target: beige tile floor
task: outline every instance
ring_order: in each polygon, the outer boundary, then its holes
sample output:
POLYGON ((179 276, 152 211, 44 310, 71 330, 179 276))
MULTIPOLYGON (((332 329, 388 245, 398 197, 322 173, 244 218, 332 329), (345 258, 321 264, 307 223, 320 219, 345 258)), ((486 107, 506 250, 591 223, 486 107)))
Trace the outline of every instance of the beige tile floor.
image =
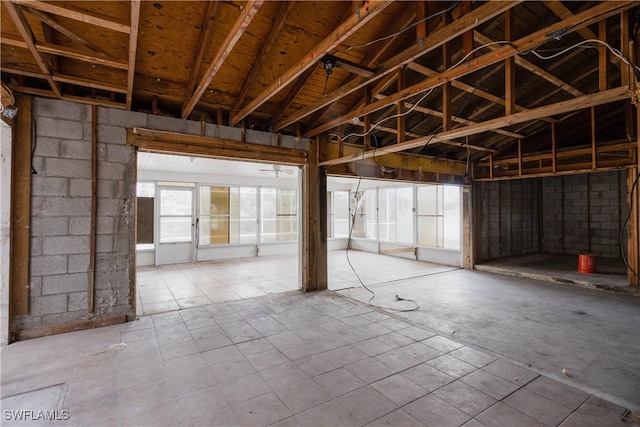
MULTIPOLYGON (((137 275, 138 290, 137 295, 137 314, 150 314, 187 308, 220 302, 230 301, 299 289, 298 266, 297 255, 274 256, 170 265, 155 267, 139 267, 137 275)), ((393 258, 357 251, 350 251, 349 256, 351 263, 366 284, 376 284, 408 279, 446 271, 450 271, 455 268, 424 262, 417 262, 400 258, 393 258)), ((345 251, 331 251, 328 258, 329 289, 336 290, 360 286, 345 256, 345 251)))
POLYGON ((2 425, 111 426, 147 425, 152 426, 474 426, 629 426, 620 420, 626 409, 488 353, 437 334, 395 316, 330 291, 304 295, 297 290, 143 316, 131 323, 18 342, 2 349, 2 425), (59 417, 54 423, 12 420, 20 410, 31 411, 32 419, 41 410, 59 417))
MULTIPOLYGON (((250 426, 385 426, 633 426, 622 421, 627 409, 560 378, 542 374, 515 360, 434 328, 424 319, 439 318, 435 307, 421 300, 425 312, 412 317, 366 305, 367 298, 341 251, 329 255, 329 280, 332 291, 304 294, 291 289, 297 289, 297 262, 290 257, 275 257, 140 269, 138 304, 145 313, 135 322, 20 342, 1 348, 1 425, 112 426, 147 425, 250 426), (32 420, 39 415, 58 417, 57 421, 32 420), (17 415, 32 419, 16 422, 17 415)), ((435 283, 448 277, 450 287, 461 270, 352 251, 349 258, 364 282, 388 298, 381 290, 405 291, 407 283, 435 283)), ((412 285, 421 297, 434 298, 431 290, 412 285)))

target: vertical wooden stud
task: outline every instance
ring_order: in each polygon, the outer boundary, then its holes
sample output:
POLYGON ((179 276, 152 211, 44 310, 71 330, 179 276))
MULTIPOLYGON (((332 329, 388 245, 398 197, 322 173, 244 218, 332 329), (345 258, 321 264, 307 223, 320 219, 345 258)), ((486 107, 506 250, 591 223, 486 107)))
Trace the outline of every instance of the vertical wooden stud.
MULTIPOLYGON (((397 143, 401 143, 405 141, 405 117, 403 114, 405 105, 404 101, 399 101, 397 105, 397 143)), ((397 84, 398 92, 402 91, 405 86, 405 73, 406 69, 405 66, 398 68, 398 79, 397 84)))
MULTIPOLYGON (((505 60, 505 115, 510 115, 516 112, 515 108, 516 102, 515 98, 516 94, 515 75, 515 60, 512 56, 505 60)), ((514 38, 515 27, 514 22, 513 9, 510 9, 504 12, 505 26, 505 39, 511 42, 514 38)))
POLYGON ((592 164, 592 168, 594 171, 597 167, 597 162, 596 139, 596 133, 595 112, 595 108, 593 105, 591 108, 591 150, 592 164))
POLYGON ((518 166, 519 176, 522 176, 522 140, 520 139, 518 139, 518 166))
POLYGON ((10 322, 14 316, 29 314, 29 283, 31 206, 31 162, 32 136, 32 98, 19 95, 16 99, 18 111, 12 132, 12 160, 11 223, 10 250, 11 254, 10 273, 9 315, 10 322))
POLYGON ((555 126, 555 123, 551 123, 551 132, 552 152, 552 169, 553 173, 556 173, 557 169, 556 160, 557 162, 556 149, 555 126))
POLYGON ((91 189, 90 206, 89 263, 87 271, 88 292, 87 299, 87 306, 88 312, 93 313, 95 304, 94 303, 95 299, 94 295, 95 289, 95 266, 96 244, 96 231, 97 209, 97 106, 93 105, 91 119, 91 133, 92 137, 91 146, 91 189))
MULTIPOLYGON (((599 46, 599 58, 598 62, 599 68, 599 90, 604 91, 608 89, 609 83, 608 81, 609 77, 609 50, 604 46, 599 46)), ((608 34, 608 28, 606 19, 599 21, 598 26, 598 36, 600 40, 606 43, 608 34)))

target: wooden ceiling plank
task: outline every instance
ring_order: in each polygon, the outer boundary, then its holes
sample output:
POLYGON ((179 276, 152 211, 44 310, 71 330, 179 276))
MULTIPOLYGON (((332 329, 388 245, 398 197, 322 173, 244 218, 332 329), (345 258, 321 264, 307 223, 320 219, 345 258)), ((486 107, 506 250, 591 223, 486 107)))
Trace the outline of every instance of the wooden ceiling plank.
MULTIPOLYGON (((560 88, 576 97, 583 96, 585 94, 569 84, 551 74, 525 59, 518 54, 515 58, 516 64, 546 80, 552 84, 560 88)), ((483 44, 492 43, 496 41, 475 30, 474 35, 474 39, 483 44)), ((489 45, 488 48, 492 50, 497 50, 497 46, 493 45, 489 45)))
POLYGON ((362 159, 390 153, 399 152, 425 146, 431 142, 435 142, 469 136, 504 127, 528 121, 536 120, 547 116, 566 113, 576 110, 630 98, 631 93, 628 87, 621 87, 600 92, 534 109, 487 121, 464 127, 442 132, 438 134, 426 136, 399 144, 395 144, 367 151, 354 156, 347 156, 320 162, 320 166, 333 165, 358 161, 362 159))
POLYGON ((469 13, 457 19, 451 24, 432 33, 421 43, 417 43, 381 64, 377 73, 368 78, 361 77, 356 79, 299 111, 295 114, 276 124, 276 129, 281 129, 307 116, 329 104, 334 102, 391 73, 399 68, 412 62, 419 57, 424 55, 469 30, 489 20, 510 8, 521 2, 521 0, 513 1, 489 2, 469 13))
POLYGON ((105 51, 74 32, 70 30, 46 14, 37 10, 27 8, 26 10, 33 15, 37 17, 41 21, 56 30, 78 43, 83 45, 92 51, 103 55, 110 58, 114 58, 105 51))
POLYGON ((441 85, 446 82, 454 80, 516 55, 520 52, 534 48, 547 40, 548 35, 561 30, 573 31, 621 12, 633 6, 633 1, 609 1, 597 5, 585 11, 526 36, 510 44, 476 58, 470 63, 465 63, 449 69, 436 76, 428 78, 423 81, 394 94, 381 101, 373 102, 362 108, 335 119, 309 131, 306 136, 314 136, 348 121, 384 108, 400 100, 414 96, 441 85))
POLYGON ((58 2, 52 3, 36 0, 10 0, 14 3, 22 5, 32 9, 38 10, 67 18, 123 33, 130 33, 130 26, 124 23, 116 21, 111 17, 88 12, 68 5, 65 7, 60 6, 58 2))
POLYGON ((186 100, 182 112, 182 117, 185 118, 191 113, 213 79, 240 38, 244 33, 255 16, 263 5, 264 1, 254 1, 250 0, 245 4, 239 17, 236 21, 210 64, 203 77, 191 96, 186 100))
POLYGON ((5 6, 14 23, 27 45, 29 50, 37 63, 43 74, 45 79, 47 80, 55 96, 59 98, 62 95, 59 87, 52 77, 50 68, 41 54, 37 49, 35 45, 35 38, 21 10, 11 2, 5 2, 5 6))
POLYGON ((277 15, 272 24, 268 34, 266 36, 258 54, 252 64, 252 66, 234 103, 231 110, 231 116, 236 115, 241 106, 244 101, 250 86, 254 83, 259 72, 275 39, 278 35, 283 27, 287 17, 294 4, 293 0, 281 4, 277 15))
POLYGON ((133 97, 133 87, 135 75, 135 71, 137 48, 137 44, 140 13, 140 0, 131 0, 130 5, 130 28, 128 48, 128 59, 127 82, 127 88, 126 105, 127 109, 131 108, 133 97))
POLYGON ((278 110, 274 114, 272 120, 273 122, 277 122, 286 110, 306 84, 312 75, 315 70, 315 67, 310 67, 297 79, 293 86, 290 90, 285 98, 280 104, 278 110))
POLYGON ((1 72, 6 73, 29 77, 43 79, 44 81, 45 77, 43 73, 42 75, 42 72, 38 72, 30 70, 20 69, 10 67, 2 66, 0 69, 1 72))
POLYGON ((187 95, 193 93, 204 55, 212 28, 215 21, 215 17, 217 9, 219 3, 216 1, 210 1, 208 5, 203 21, 203 29, 200 34, 199 40, 196 49, 196 54, 194 62, 191 68, 191 75, 186 88, 187 95))
POLYGON ((254 111, 267 101, 277 94, 306 70, 315 66, 320 58, 329 53, 336 47, 376 16, 393 2, 390 0, 377 0, 368 2, 368 6, 360 9, 358 13, 354 13, 345 21, 341 24, 291 68, 285 72, 265 90, 253 100, 246 105, 243 109, 231 118, 231 123, 235 124, 254 111))

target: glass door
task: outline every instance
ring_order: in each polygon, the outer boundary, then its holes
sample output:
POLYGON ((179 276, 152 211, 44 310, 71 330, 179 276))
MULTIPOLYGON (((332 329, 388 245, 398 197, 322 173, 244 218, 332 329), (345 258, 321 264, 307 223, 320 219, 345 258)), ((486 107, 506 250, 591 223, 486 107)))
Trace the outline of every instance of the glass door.
POLYGON ((195 221, 194 216, 194 187, 176 187, 164 186, 159 188, 158 230, 156 265, 189 262, 193 262, 195 249, 194 240, 195 221))

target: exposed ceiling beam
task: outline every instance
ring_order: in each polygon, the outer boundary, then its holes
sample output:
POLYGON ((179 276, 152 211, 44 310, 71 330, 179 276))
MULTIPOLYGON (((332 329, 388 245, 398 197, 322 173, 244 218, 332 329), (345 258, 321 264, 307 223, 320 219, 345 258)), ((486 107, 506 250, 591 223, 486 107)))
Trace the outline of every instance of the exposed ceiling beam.
POLYGON ((588 10, 551 25, 545 28, 502 47, 494 51, 475 58, 471 61, 460 64, 441 73, 387 97, 383 100, 374 102, 348 114, 335 119, 307 132, 307 136, 313 136, 333 128, 356 118, 384 108, 397 102, 427 91, 443 84, 448 81, 454 80, 514 56, 521 52, 532 49, 547 41, 550 35, 562 30, 572 32, 632 7, 634 2, 630 1, 609 1, 596 5, 588 10))
POLYGON ((35 38, 22 12, 19 7, 10 2, 4 2, 8 12, 15 24, 18 30, 26 43, 28 48, 35 60, 56 97, 61 97, 62 94, 58 85, 52 78, 50 67, 41 54, 37 49, 35 45, 35 38))
POLYGON ((91 50, 91 51, 99 53, 108 57, 113 58, 108 53, 79 35, 68 29, 64 26, 48 15, 38 10, 32 9, 27 8, 26 11, 35 16, 39 19, 44 23, 68 37, 72 40, 78 43, 83 45, 91 50))
POLYGON ((84 10, 68 5, 61 7, 58 2, 52 3, 36 0, 11 0, 13 3, 20 4, 29 8, 38 10, 82 22, 123 33, 130 33, 131 27, 125 23, 116 21, 111 17, 106 16, 84 10))
MULTIPOLYGON (((425 114, 430 115, 441 118, 443 114, 442 112, 410 103, 405 103, 406 107, 410 108, 414 108, 415 111, 421 112, 425 114)), ((493 132, 514 138, 524 138, 524 135, 500 129, 497 129, 493 132)), ((469 125, 476 124, 476 122, 459 117, 455 116, 451 118, 455 122, 464 124, 469 125)), ((378 99, 384 99, 385 95, 379 94, 375 96, 378 99)))
POLYGON ((417 43, 386 61, 378 67, 378 71, 372 76, 368 78, 363 77, 357 78, 331 93, 276 124, 276 129, 281 129, 344 97, 381 78, 393 72, 399 68, 409 63, 469 30, 487 21, 521 2, 517 1, 505 1, 491 2, 484 4, 473 11, 456 19, 454 23, 434 32, 424 39, 421 43, 417 43))
POLYGON ((231 117, 231 123, 235 124, 254 111, 278 93, 306 70, 316 65, 317 61, 323 56, 331 51, 363 26, 393 2, 390 0, 377 0, 365 3, 367 6, 359 9, 341 24, 291 68, 285 72, 265 90, 235 115, 231 117))
POLYGON ((259 52, 256 56, 253 62, 250 70, 245 79, 242 87, 231 110, 231 116, 235 115, 244 101, 250 86, 254 83, 262 65, 270 49, 274 43, 275 38, 277 37, 284 25, 287 16, 294 5, 293 1, 281 2, 280 8, 277 15, 273 21, 270 29, 263 42, 259 52))
MULTIPOLYGON (((518 54, 515 58, 515 63, 523 68, 544 79, 567 92, 576 97, 583 96, 585 94, 569 84, 551 74, 527 60, 518 54)), ((487 47, 492 50, 496 50, 499 48, 494 44, 490 44, 496 41, 484 35, 477 31, 474 31, 474 38, 480 43, 488 45, 487 47)))
POLYGON ((207 9, 203 21, 203 26, 196 49, 196 54, 191 70, 190 78, 186 88, 187 95, 189 95, 193 92, 200 69, 206 48, 208 46, 208 42, 211 30, 215 21, 215 17, 219 1, 212 1, 207 3, 207 9))
POLYGON ((118 86, 84 78, 56 73, 53 77, 54 81, 62 83, 66 83, 101 90, 112 92, 123 93, 127 94, 127 88, 123 86, 118 86))
POLYGON ((130 16, 130 29, 128 49, 128 61, 126 103, 127 109, 131 108, 133 96, 133 87, 135 75, 135 71, 137 47, 138 31, 140 12, 140 0, 131 0, 130 5, 131 5, 130 16))
POLYGON ((215 55, 205 74, 193 93, 186 101, 182 110, 182 117, 187 118, 206 90, 208 86, 222 66, 227 57, 246 30, 253 19, 263 5, 264 1, 253 1, 249 0, 244 6, 240 15, 229 32, 221 47, 215 55))
MULTIPOLYGON (((393 24, 388 30, 390 34, 394 34, 394 36, 383 40, 376 44, 376 48, 369 50, 361 64, 367 67, 373 66, 390 48, 402 34, 402 30, 412 23, 416 15, 416 8, 408 7, 405 11, 393 24)), ((336 103, 331 103, 318 110, 308 119, 307 126, 310 128, 316 126, 317 122, 321 119, 323 115, 333 107, 336 103)), ((338 86, 342 86, 354 80, 355 75, 350 75, 338 86)), ((349 110, 355 108, 358 104, 352 106, 349 110)), ((274 120, 274 122, 278 121, 280 117, 274 120)))
POLYGON ((620 87, 553 104, 495 119, 460 128, 455 129, 401 143, 366 151, 360 154, 333 159, 320 162, 318 166, 341 164, 390 153, 399 152, 424 146, 433 141, 449 140, 481 133, 495 129, 501 128, 524 122, 535 120, 548 116, 570 112, 575 110, 631 98, 631 93, 628 87, 620 87))

